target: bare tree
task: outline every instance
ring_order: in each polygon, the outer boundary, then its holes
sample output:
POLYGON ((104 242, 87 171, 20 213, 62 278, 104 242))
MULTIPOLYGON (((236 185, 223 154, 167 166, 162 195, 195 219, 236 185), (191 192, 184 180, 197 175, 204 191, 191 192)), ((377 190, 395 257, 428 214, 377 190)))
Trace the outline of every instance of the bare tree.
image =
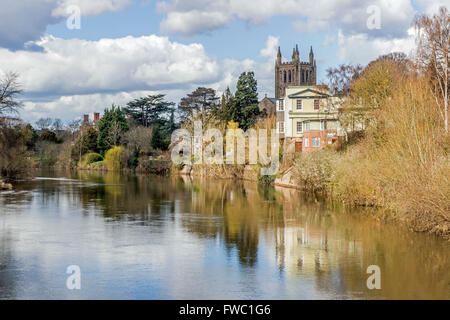
POLYGON ((49 130, 53 122, 53 119, 51 118, 41 118, 35 123, 40 130, 49 130))
POLYGON ((111 125, 111 126, 108 133, 107 140, 108 145, 111 147, 120 145, 121 140, 123 135, 123 130, 119 123, 115 122, 111 125))
POLYGON ((434 92, 437 104, 443 118, 445 130, 448 134, 448 113, 449 91, 449 58, 450 36, 450 15, 447 7, 441 7, 438 14, 431 17, 427 15, 417 15, 414 22, 417 35, 417 57, 419 65, 425 70, 430 72, 435 88, 434 92))
POLYGON ((54 130, 58 133, 63 130, 64 126, 62 120, 58 118, 54 120, 52 125, 54 130))
POLYGON ((333 95, 340 96, 347 96, 350 92, 350 88, 352 83, 362 74, 363 68, 361 65, 345 65, 343 64, 336 68, 331 68, 327 69, 327 75, 329 82, 329 87, 333 95))
POLYGON ((19 77, 17 73, 11 72, 7 72, 4 76, 0 81, 0 115, 10 113, 18 113, 18 109, 21 108, 21 103, 16 100, 16 96, 23 92, 19 83, 18 80, 19 77))

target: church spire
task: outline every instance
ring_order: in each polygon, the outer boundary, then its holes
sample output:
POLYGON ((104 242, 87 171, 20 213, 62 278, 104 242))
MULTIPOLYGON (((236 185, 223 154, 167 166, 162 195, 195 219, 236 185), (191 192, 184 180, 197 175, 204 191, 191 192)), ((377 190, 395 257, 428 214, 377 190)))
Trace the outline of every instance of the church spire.
POLYGON ((277 64, 281 64, 282 58, 280 46, 278 46, 277 60, 277 64))
POLYGON ((312 65, 314 61, 314 55, 312 46, 311 45, 309 56, 310 64, 312 65))

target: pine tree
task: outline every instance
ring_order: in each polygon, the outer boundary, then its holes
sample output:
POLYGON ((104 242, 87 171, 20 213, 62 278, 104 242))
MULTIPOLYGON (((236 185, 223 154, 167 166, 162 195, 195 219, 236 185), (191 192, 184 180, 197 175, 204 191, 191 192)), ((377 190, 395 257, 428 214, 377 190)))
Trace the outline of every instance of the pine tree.
POLYGON ((115 124, 119 127, 120 127, 123 132, 128 132, 129 128, 127 121, 125 117, 125 113, 120 107, 113 104, 111 110, 105 109, 104 115, 100 120, 98 124, 98 128, 99 132, 98 133, 97 146, 99 151, 103 154, 113 145, 110 145, 108 137, 110 136, 111 127, 115 124))
POLYGON ((251 127, 256 123, 257 119, 261 114, 258 107, 258 103, 257 82, 254 76, 254 72, 245 72, 240 75, 237 84, 237 90, 235 94, 235 100, 237 112, 238 117, 233 119, 240 124, 240 128, 246 130, 251 127))

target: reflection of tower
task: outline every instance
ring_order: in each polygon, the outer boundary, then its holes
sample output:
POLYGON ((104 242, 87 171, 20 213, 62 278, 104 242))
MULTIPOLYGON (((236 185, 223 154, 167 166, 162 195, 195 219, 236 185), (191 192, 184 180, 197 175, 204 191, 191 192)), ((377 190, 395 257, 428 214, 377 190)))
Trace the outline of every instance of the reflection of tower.
POLYGON ((312 47, 310 49, 309 58, 309 62, 301 62, 298 46, 293 49, 292 60, 288 62, 282 62, 282 56, 280 46, 278 49, 277 57, 275 65, 275 95, 276 99, 284 97, 286 88, 293 86, 309 86, 316 85, 316 78, 317 68, 312 47))

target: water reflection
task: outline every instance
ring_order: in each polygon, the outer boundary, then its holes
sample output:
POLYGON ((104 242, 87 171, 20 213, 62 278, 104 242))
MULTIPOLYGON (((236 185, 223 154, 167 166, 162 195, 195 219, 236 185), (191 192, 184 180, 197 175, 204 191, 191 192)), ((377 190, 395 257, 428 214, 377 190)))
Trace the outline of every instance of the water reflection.
POLYGON ((450 298, 450 260, 448 243, 430 236, 412 233, 367 218, 360 212, 345 212, 339 208, 331 208, 323 202, 306 199, 294 190, 256 186, 252 183, 244 182, 200 180, 178 177, 169 178, 80 172, 66 173, 43 173, 41 178, 20 185, 17 191, 0 194, 0 298, 138 298, 257 298, 290 299, 335 298, 450 298), (83 272, 83 289, 77 293, 65 289, 65 268, 71 264, 79 264, 83 272), (382 269, 382 290, 372 291, 366 288, 366 268, 374 263, 382 269))

